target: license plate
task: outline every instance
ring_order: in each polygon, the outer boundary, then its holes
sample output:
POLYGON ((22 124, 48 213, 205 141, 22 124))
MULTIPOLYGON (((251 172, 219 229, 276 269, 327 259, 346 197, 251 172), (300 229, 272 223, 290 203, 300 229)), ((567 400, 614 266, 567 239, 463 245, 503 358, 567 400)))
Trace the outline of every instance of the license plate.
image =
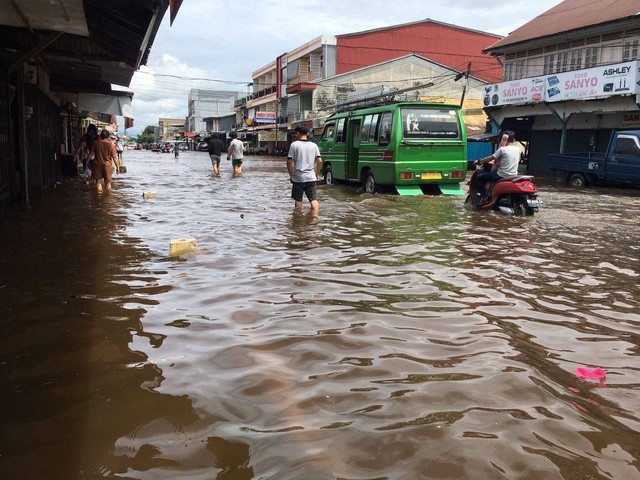
POLYGON ((541 199, 527 199, 527 203, 530 208, 541 208, 543 205, 543 203, 541 199))
POLYGON ((421 174, 421 179, 426 180, 439 179, 443 178, 442 177, 440 172, 427 172, 421 174))

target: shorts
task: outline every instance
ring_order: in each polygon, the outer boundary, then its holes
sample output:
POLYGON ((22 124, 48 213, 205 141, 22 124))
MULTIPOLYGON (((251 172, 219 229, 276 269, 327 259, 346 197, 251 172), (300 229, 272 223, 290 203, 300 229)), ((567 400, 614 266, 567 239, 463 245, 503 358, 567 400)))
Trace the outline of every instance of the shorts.
POLYGON ((307 198, 310 202, 318 199, 317 197, 316 184, 316 180, 311 182, 294 182, 292 187, 291 198, 297 201, 302 201, 303 193, 305 194, 307 198))
POLYGON ((241 158, 239 159, 232 159, 232 166, 234 167, 241 166, 242 164, 243 159, 241 158))
POLYGON ((111 161, 103 163, 99 163, 94 160, 91 165, 92 179, 99 180, 104 178, 105 182, 111 181, 112 177, 113 169, 113 165, 111 161))
POLYGON ((220 164, 221 156, 219 155, 209 154, 211 161, 213 167, 215 165, 219 166, 220 164))

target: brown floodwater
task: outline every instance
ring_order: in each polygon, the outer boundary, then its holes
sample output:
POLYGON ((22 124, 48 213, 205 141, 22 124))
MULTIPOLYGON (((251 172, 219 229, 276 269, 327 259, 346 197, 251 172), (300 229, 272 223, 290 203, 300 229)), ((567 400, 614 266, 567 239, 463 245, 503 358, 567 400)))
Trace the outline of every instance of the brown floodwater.
POLYGON ((247 157, 242 178, 231 178, 230 165, 223 159, 220 178, 213 178, 207 153, 185 152, 179 156, 126 150, 127 173, 116 178, 114 192, 98 196, 77 178, 64 181, 50 198, 1 213, 0 243, 0 361, 1 395, 0 478, 5 479, 355 479, 640 479, 640 193, 630 189, 569 190, 556 184, 540 184, 545 207, 535 218, 512 218, 466 211, 461 197, 366 195, 353 186, 319 187, 321 210, 317 217, 294 212, 284 159, 247 157), (175 259, 167 256, 171 239, 196 237, 198 251, 175 259), (575 373, 577 367, 604 368, 605 380, 581 380, 575 373), (146 191, 157 191, 157 199, 142 199, 146 191))

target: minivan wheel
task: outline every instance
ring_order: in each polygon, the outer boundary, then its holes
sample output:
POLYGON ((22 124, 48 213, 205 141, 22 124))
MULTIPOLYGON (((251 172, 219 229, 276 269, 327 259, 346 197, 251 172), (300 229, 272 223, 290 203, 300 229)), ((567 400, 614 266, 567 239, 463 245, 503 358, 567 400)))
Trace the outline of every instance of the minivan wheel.
POLYGON ((334 185, 334 177, 333 177, 331 165, 326 165, 324 171, 324 183, 327 185, 334 185))
POLYGON ((376 193, 377 188, 375 180, 373 173, 369 170, 366 174, 364 182, 364 189, 366 193, 372 194, 376 193))

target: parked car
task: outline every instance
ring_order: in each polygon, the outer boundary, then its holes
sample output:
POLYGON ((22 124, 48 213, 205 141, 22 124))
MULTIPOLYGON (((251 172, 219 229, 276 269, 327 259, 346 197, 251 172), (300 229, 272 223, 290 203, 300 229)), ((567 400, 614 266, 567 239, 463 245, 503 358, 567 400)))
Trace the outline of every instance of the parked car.
POLYGON ((606 153, 592 152, 560 154, 550 154, 546 159, 550 170, 560 172, 564 175, 566 183, 571 187, 578 188, 590 185, 601 185, 610 182, 617 183, 640 184, 640 130, 613 131, 606 153))
POLYGON ((199 151, 208 151, 208 143, 203 141, 198 143, 196 148, 198 152, 199 151))
POLYGON ((250 145, 249 142, 244 142, 244 153, 248 155, 262 155, 267 153, 267 151, 266 146, 256 145, 250 145))

